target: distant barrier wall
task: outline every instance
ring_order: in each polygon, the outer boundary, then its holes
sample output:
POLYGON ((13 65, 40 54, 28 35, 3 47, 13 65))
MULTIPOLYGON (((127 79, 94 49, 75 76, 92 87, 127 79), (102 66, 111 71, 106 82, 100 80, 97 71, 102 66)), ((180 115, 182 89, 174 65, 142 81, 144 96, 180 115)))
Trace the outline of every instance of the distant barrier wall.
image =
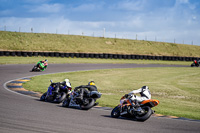
POLYGON ((97 53, 69 53, 51 52, 34 52, 16 51, 0 51, 0 56, 15 56, 30 57, 35 56, 52 57, 63 57, 70 58, 68 57, 75 58, 73 57, 80 58, 93 58, 110 59, 130 59, 139 60, 137 59, 146 60, 158 60, 175 61, 191 61, 199 59, 199 57, 187 57, 169 56, 161 56, 143 55, 136 55, 132 54, 132 55, 121 54, 117 54, 97 53))

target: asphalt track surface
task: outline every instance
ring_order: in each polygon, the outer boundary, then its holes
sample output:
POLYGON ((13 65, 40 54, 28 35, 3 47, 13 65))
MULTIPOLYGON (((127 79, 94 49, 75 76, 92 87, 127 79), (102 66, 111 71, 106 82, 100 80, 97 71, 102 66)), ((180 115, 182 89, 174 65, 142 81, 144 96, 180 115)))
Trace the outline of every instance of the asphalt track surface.
POLYGON ((37 98, 20 95, 8 90, 3 85, 8 81, 15 79, 36 75, 52 73, 72 71, 89 70, 96 69, 119 68, 149 67, 166 67, 163 65, 147 65, 125 64, 55 64, 49 65, 47 70, 41 73, 39 72, 28 72, 34 65, 29 64, 27 65, 0 65, 0 85, 1 83, 0 92, 0 133, 79 133, 77 132, 84 133, 144 133, 158 132, 161 133, 186 133, 199 132, 200 128, 200 122, 185 120, 180 120, 168 118, 158 117, 152 117, 144 122, 140 122, 129 119, 121 118, 115 119, 110 117, 110 111, 98 109, 92 109, 88 111, 83 111, 78 109, 68 108, 64 108, 57 104, 48 103, 39 101, 37 98))

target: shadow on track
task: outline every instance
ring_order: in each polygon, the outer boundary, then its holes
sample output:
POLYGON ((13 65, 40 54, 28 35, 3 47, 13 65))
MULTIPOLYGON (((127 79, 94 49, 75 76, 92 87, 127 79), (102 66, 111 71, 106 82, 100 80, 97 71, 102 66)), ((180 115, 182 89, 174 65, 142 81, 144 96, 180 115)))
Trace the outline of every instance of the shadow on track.
POLYGON ((109 115, 100 115, 107 118, 115 119, 124 120, 128 121, 126 120, 138 122, 143 122, 141 121, 137 121, 137 119, 128 117, 124 117, 114 118, 109 115))

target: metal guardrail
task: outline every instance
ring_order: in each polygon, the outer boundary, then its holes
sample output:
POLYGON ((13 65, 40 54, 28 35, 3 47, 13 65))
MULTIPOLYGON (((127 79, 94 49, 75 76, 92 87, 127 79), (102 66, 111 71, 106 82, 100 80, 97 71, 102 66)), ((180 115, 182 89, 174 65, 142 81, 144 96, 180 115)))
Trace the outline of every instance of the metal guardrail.
POLYGON ((200 59, 199 57, 188 57, 170 56, 161 56, 143 55, 139 55, 117 54, 99 53, 70 53, 52 52, 36 52, 18 51, 0 51, 0 56, 13 56, 30 57, 35 56, 52 57, 63 57, 70 58, 68 57, 75 58, 73 57, 80 58, 93 58, 110 59, 133 59, 156 60, 176 61, 191 61, 195 60, 200 59))

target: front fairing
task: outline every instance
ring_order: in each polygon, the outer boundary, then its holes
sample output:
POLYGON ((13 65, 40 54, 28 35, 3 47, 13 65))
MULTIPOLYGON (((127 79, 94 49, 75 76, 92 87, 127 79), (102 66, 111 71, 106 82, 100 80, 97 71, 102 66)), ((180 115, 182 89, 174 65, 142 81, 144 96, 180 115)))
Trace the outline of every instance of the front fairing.
POLYGON ((123 96, 120 100, 120 104, 118 105, 119 107, 130 106, 132 105, 130 100, 124 97, 123 96))

